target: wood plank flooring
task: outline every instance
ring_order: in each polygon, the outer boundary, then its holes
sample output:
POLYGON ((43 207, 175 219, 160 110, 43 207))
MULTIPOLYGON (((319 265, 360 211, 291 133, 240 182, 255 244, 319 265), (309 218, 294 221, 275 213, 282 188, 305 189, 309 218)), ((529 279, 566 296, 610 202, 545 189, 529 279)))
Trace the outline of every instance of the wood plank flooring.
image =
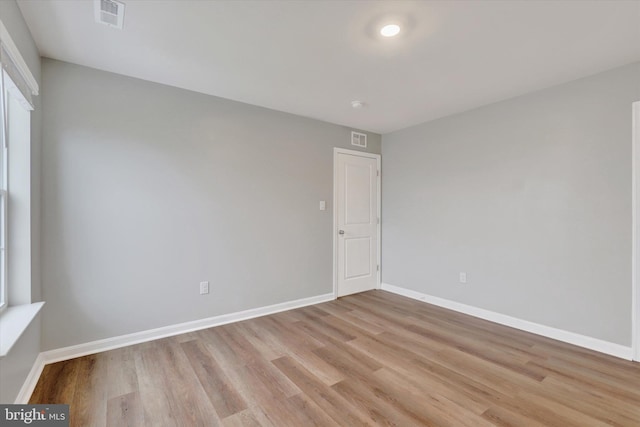
POLYGON ((31 403, 70 403, 71 425, 76 426, 353 426, 376 425, 417 426, 640 426, 640 365, 523 332, 381 291, 371 291, 335 301, 47 365, 32 396, 31 403))

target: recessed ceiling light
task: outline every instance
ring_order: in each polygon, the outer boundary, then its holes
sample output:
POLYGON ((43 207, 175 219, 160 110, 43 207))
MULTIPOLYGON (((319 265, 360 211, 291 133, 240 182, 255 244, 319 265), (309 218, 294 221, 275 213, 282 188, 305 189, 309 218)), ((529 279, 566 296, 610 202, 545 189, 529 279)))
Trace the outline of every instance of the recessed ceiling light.
POLYGON ((400 26, 396 24, 389 24, 385 26, 380 30, 380 34, 385 37, 392 37, 397 35, 400 31, 400 26))
POLYGON ((355 100, 351 102, 352 107, 355 109, 359 109, 363 107, 364 105, 363 101, 355 100))

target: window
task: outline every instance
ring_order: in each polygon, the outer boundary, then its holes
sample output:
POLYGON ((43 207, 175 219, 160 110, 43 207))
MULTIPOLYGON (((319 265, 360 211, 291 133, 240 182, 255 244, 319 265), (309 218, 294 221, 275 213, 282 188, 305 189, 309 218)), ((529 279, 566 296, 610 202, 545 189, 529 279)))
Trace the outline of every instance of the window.
POLYGON ((0 310, 7 306, 7 209, 7 201, 8 197, 7 188, 7 162, 8 158, 7 153, 7 102, 8 98, 3 79, 0 79, 0 92, 3 96, 0 96, 0 118, 3 122, 1 127, 0 138, 0 310))
POLYGON ((0 77, 0 123, 3 129, 0 138, 0 311, 9 305, 31 304, 31 162, 30 157, 31 139, 30 128, 31 121, 30 112, 13 81, 7 74, 3 73, 0 77))
POLYGON ((31 160, 31 122, 30 113, 33 109, 33 96, 38 94, 38 85, 3 23, 0 20, 0 311, 15 305, 31 304, 31 160))
POLYGON ((32 241, 31 226, 32 217, 31 204, 31 115, 34 105, 32 97, 38 95, 38 85, 32 74, 1 20, 0 21, 0 306, 2 325, 0 329, 0 358, 6 356, 43 306, 45 302, 34 302, 31 295, 32 285, 31 273, 32 269, 31 245, 32 241))

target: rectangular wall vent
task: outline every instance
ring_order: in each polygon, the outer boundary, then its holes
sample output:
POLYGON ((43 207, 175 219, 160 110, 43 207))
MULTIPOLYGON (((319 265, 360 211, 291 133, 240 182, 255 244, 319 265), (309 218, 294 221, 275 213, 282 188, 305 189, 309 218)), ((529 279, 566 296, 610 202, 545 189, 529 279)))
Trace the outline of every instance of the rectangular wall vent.
POLYGON ((112 28, 123 29, 124 14, 125 4, 114 0, 94 0, 94 14, 96 22, 112 27, 112 28))
POLYGON ((363 133, 352 131, 351 134, 351 145, 357 146, 359 147, 366 148, 367 146, 367 135, 363 133))

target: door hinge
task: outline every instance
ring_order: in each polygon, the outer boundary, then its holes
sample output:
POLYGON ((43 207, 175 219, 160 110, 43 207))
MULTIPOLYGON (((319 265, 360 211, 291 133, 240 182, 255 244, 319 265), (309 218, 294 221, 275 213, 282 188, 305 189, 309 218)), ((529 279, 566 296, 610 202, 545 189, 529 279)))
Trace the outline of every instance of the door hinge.
POLYGON ((377 271, 380 271, 380 267, 381 266, 377 265, 377 271))
POLYGON ((380 219, 378 216, 377 220, 377 224, 380 224, 380 219))
POLYGON ((377 170, 377 176, 380 176, 380 172, 381 171, 377 170))

